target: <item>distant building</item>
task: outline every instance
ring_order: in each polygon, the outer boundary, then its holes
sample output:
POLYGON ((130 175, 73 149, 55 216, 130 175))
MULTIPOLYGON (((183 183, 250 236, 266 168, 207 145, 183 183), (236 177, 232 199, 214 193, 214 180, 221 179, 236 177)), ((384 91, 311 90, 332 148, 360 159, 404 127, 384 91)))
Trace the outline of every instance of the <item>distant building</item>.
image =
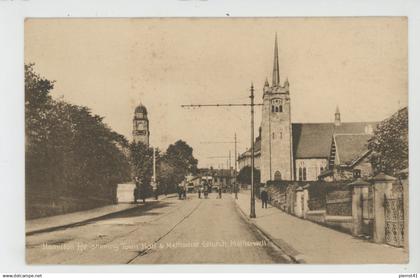
MULTIPOLYGON (((259 135, 256 139, 254 145, 254 168, 260 170, 261 154, 261 128, 258 130, 260 131, 259 135)), ((247 166, 251 166, 251 151, 249 148, 248 150, 238 156, 238 168, 241 169, 247 166)))
MULTIPOLYGON (((272 85, 266 80, 263 89, 262 121, 259 135, 256 139, 254 147, 255 167, 261 171, 261 182, 264 183, 270 180, 305 180, 310 181, 317 180, 320 174, 331 179, 342 178, 355 174, 364 176, 371 172, 371 167, 366 158, 368 154, 367 149, 367 144, 378 122, 342 122, 340 112, 337 106, 334 116, 334 122, 324 123, 291 123, 291 106, 289 85, 287 78, 281 86, 280 81, 277 38, 276 36, 274 49, 274 60, 272 85)), ((238 157, 239 169, 250 165, 251 153, 249 149, 238 157)))
POLYGON ((234 169, 223 169, 203 168, 199 168, 196 176, 192 178, 192 177, 189 178, 195 186, 198 184, 202 185, 206 181, 210 186, 215 187, 229 188, 235 181, 235 173, 234 169))
POLYGON ((141 104, 135 108, 135 110, 133 120, 133 138, 134 142, 141 142, 148 146, 149 146, 149 139, 150 135, 149 126, 149 122, 146 107, 141 104))

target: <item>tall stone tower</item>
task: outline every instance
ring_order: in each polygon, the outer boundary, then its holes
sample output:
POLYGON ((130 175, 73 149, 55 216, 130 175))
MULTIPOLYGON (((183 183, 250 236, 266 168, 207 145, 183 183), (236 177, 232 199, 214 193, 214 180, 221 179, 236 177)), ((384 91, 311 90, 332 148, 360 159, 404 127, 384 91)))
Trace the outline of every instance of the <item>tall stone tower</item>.
POLYGON ((340 126, 341 124, 341 118, 339 108, 337 104, 335 115, 334 113, 335 117, 335 118, 334 122, 335 126, 340 126))
POLYGON ((141 142, 148 146, 149 144, 149 138, 150 134, 149 129, 149 121, 147 115, 147 110, 145 106, 141 104, 136 107, 133 120, 133 138, 134 142, 141 142))
POLYGON ((266 79, 263 91, 262 121, 261 126, 261 182, 264 183, 270 180, 294 180, 293 167, 292 135, 291 118, 291 110, 289 90, 289 83, 287 78, 282 87, 280 80, 278 54, 277 36, 276 34, 274 50, 274 59, 272 83, 271 87, 266 79))

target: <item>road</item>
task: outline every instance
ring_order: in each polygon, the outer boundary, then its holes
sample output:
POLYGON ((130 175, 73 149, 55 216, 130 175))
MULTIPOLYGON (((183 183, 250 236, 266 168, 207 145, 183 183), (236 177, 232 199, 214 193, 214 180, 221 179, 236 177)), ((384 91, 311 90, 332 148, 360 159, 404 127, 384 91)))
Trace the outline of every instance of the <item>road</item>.
POLYGON ((187 200, 180 200, 173 198, 151 202, 141 207, 91 223, 62 230, 32 235, 26 237, 26 261, 31 264, 156 264, 223 263, 229 264, 242 263, 286 263, 282 253, 266 241, 239 213, 230 194, 224 194, 222 199, 217 199, 215 194, 210 194, 208 199, 198 199, 195 194, 190 194, 187 200))

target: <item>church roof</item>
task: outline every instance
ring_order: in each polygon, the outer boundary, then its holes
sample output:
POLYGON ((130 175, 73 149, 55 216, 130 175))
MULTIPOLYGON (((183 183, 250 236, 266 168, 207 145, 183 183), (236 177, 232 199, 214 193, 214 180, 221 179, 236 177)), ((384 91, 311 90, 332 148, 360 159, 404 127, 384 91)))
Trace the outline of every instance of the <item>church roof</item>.
POLYGON ((338 134, 366 134, 376 127, 377 122, 344 122, 337 126, 333 123, 292 123, 293 145, 294 159, 305 158, 328 158, 330 154, 332 136, 338 134))
POLYGON ((368 134, 335 134, 334 138, 336 145, 336 149, 338 156, 339 160, 339 164, 343 164, 350 165, 357 160, 364 154, 368 152, 367 144, 372 135, 368 134))
POLYGON ((328 157, 330 152, 331 140, 333 133, 334 127, 334 123, 293 123, 292 126, 293 146, 295 159, 300 158, 321 158, 328 157))

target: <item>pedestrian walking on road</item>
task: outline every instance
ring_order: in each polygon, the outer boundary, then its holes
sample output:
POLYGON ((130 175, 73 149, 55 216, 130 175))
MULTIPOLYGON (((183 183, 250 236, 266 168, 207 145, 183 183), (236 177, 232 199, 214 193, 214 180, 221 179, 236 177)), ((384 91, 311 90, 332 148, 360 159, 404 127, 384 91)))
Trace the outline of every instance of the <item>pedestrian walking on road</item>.
POLYGON ((179 184, 178 187, 179 188, 177 188, 179 200, 181 200, 182 196, 182 188, 179 184))
POLYGON ((134 196, 134 203, 137 203, 138 190, 137 185, 134 189, 133 196, 134 194, 133 198, 134 196))
POLYGON ((183 199, 186 200, 186 191, 187 193, 186 187, 183 187, 183 199))
POLYGON ((220 185, 218 189, 219 199, 223 198, 222 197, 222 189, 220 185))
POLYGON ((261 193, 260 192, 260 196, 262 203, 262 208, 267 208, 268 198, 268 192, 267 192, 265 187, 263 187, 261 193))
POLYGON ((198 191, 198 198, 201 199, 201 189, 199 186, 198 191))
POLYGON ((208 197, 208 186, 205 186, 204 189, 204 196, 206 200, 208 197))

